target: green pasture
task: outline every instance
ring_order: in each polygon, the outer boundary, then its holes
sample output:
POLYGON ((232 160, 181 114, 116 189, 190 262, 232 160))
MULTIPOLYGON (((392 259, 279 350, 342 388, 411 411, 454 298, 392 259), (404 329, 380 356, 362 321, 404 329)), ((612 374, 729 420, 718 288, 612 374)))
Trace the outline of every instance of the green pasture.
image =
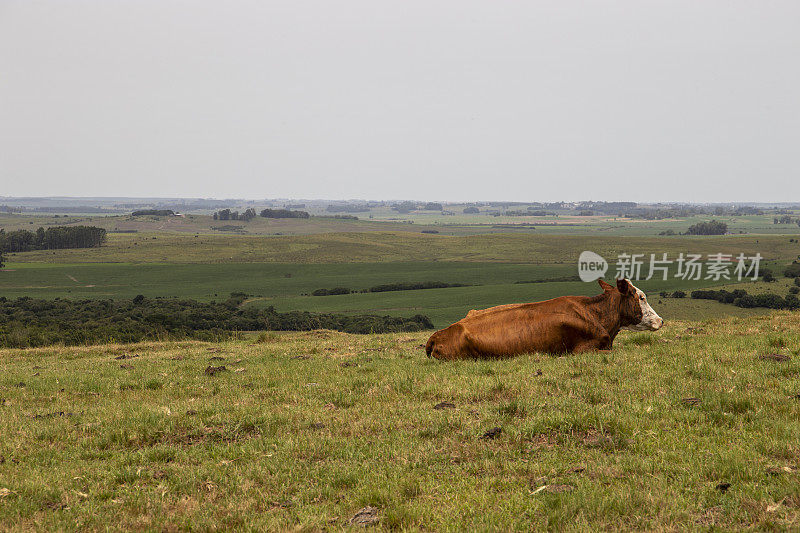
POLYGON ((579 254, 585 250, 592 250, 613 261, 619 253, 669 254, 673 259, 680 252, 707 254, 721 253, 754 255, 759 252, 765 259, 790 261, 800 255, 800 239, 782 235, 737 235, 698 237, 679 236, 667 237, 615 236, 596 232, 592 235, 486 234, 456 236, 424 234, 410 232, 373 232, 339 233, 287 236, 219 235, 173 233, 111 234, 106 245, 98 248, 39 251, 10 254, 7 260, 13 263, 231 263, 254 262, 285 263, 325 263, 461 261, 575 265, 579 254))
MULTIPOLYGON (((257 298, 270 297, 292 297, 310 293, 319 288, 345 287, 358 290, 381 284, 399 282, 440 281, 484 286, 575 275, 576 267, 569 265, 539 265, 492 263, 436 262, 401 262, 397 263, 310 264, 292 263, 165 264, 128 264, 88 263, 66 264, 15 263, 0 274, 0 295, 11 297, 27 296, 39 298, 69 297, 74 298, 130 298, 140 294, 149 297, 182 297, 206 300, 225 298, 233 291, 244 292, 257 298)), ((311 301, 321 303, 326 297, 314 297, 311 301)))
MULTIPOLYGON (((395 316, 420 313, 430 316, 439 327, 460 319, 468 310, 513 302, 536 301, 567 294, 595 294, 596 286, 579 283, 518 284, 514 282, 553 279, 577 274, 577 256, 584 250, 596 251, 612 264, 607 277, 613 276, 617 254, 628 253, 663 254, 674 260, 679 253, 761 254, 779 276, 783 265, 800 255, 800 244, 785 235, 732 235, 717 237, 657 237, 596 235, 521 235, 508 233, 452 236, 402 232, 325 233, 293 236, 220 235, 154 232, 113 234, 101 248, 42 251, 9 254, 7 268, 0 272, 0 297, 132 298, 140 293, 148 297, 182 297, 206 300, 226 298, 232 292, 244 292, 253 297, 248 305, 273 306, 279 311, 300 310, 328 312, 386 314, 395 316), (340 287, 359 290, 386 283, 436 281, 474 285, 469 287, 320 297, 306 296, 317 289, 340 287)), ((664 300, 661 304, 665 319, 702 319, 722 314, 747 315, 760 311, 748 311, 716 303, 664 300)), ((729 283, 724 280, 674 280, 641 282, 641 287, 652 295, 662 291, 687 290, 729 283)))
MULTIPOLYGON (((566 295, 593 295, 601 292, 596 283, 568 282, 551 282, 531 284, 490 284, 481 286, 326 296, 296 296, 253 298, 245 305, 264 306, 274 306, 277 311, 308 310, 319 312, 407 316, 420 313, 430 317, 436 327, 443 327, 464 317, 469 310, 486 308, 507 303, 535 302, 566 295)), ((704 280, 688 282, 680 280, 656 281, 637 282, 637 286, 648 292, 651 303, 665 320, 700 320, 728 315, 735 316, 748 316, 762 313, 766 310, 740 308, 711 301, 665 298, 658 298, 659 291, 689 290, 716 285, 704 280)))
MULTIPOLYGON (((570 282, 516 283, 539 280, 551 280, 576 275, 576 266, 564 264, 520 264, 464 262, 399 262, 395 263, 306 264, 296 263, 128 264, 116 263, 85 263, 67 264, 15 263, 0 274, 0 295, 11 298, 26 296, 37 298, 131 298, 140 294, 149 297, 182 297, 206 301, 226 299, 231 292, 244 292, 251 296, 246 305, 273 306, 279 311, 302 310, 322 312, 403 316, 420 313, 429 316, 437 326, 443 326, 461 318, 471 309, 485 308, 504 303, 538 301, 568 294, 589 295, 599 293, 595 283, 570 282), (437 281, 470 285, 465 287, 325 296, 309 296, 315 289, 341 287, 360 291, 381 283, 437 281)), ((723 314, 742 315, 754 312, 712 302, 667 299, 655 305, 666 319, 703 319, 723 314)), ((691 281, 671 278, 666 281, 655 279, 636 283, 653 298, 661 291, 686 290, 724 284, 729 282, 705 280, 691 281)), ((740 287, 750 291, 762 284, 745 282, 740 287)), ((766 287, 777 289, 787 283, 782 280, 766 287)))
POLYGON ((0 351, 0 531, 210 531, 223 530, 290 531, 364 530, 354 519, 359 515, 378 531, 794 531, 800 521, 800 314, 781 312, 764 316, 699 322, 669 322, 659 333, 620 333, 612 352, 562 356, 532 354, 502 360, 441 362, 425 358, 421 347, 429 334, 349 335, 323 331, 274 335, 215 344, 183 342, 0 351))

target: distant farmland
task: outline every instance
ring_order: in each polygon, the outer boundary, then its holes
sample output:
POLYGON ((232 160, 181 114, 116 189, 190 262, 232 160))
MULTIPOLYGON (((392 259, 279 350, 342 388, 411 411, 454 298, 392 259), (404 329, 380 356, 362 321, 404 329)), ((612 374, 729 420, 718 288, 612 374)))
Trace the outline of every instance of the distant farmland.
MULTIPOLYGON (((274 263, 176 264, 14 264, 0 276, 0 293, 7 297, 31 296, 37 298, 132 298, 140 294, 149 297, 183 297, 205 301, 226 299, 231 292, 244 292, 251 296, 244 305, 273 306, 279 311, 301 310, 355 314, 374 314, 400 316, 419 313, 429 316, 437 326, 443 326, 464 316, 468 310, 512 302, 536 301, 566 294, 596 294, 600 289, 593 283, 570 282, 518 283, 540 280, 560 279, 575 274, 575 265, 557 264, 542 265, 465 262, 389 262, 385 263, 320 264, 274 263), (342 287, 358 290, 385 283, 443 281, 470 285, 465 287, 372 293, 359 293, 337 296, 310 296, 311 292, 319 288, 342 287)), ((667 318, 702 319, 725 314, 744 315, 756 312, 712 302, 668 299, 654 304, 667 318)), ((671 291, 719 285, 703 280, 689 282, 671 278, 667 281, 654 280, 637 284, 652 295, 664 290, 671 291)))
MULTIPOLYGON (((377 228, 398 228, 398 224, 318 218, 288 221, 293 224, 306 224, 310 234, 287 236, 192 233, 178 229, 207 223, 210 216, 189 218, 137 217, 137 233, 110 233, 107 244, 95 249, 38 251, 8 254, 8 269, 0 274, 0 290, 5 297, 131 298, 139 294, 149 297, 185 297, 205 301, 226 299, 231 292, 245 292, 249 297, 244 305, 273 306, 279 311, 301 310, 355 314, 367 313, 398 316, 421 313, 429 316, 438 327, 458 319, 471 309, 512 302, 535 301, 566 294, 595 294, 596 285, 559 281, 576 275, 576 260, 581 251, 594 250, 613 262, 619 253, 667 253, 673 258, 680 253, 761 253, 777 273, 800 253, 800 244, 793 234, 783 235, 748 234, 711 237, 666 236, 630 236, 630 227, 642 224, 661 231, 693 220, 625 221, 616 226, 593 218, 594 234, 563 235, 532 233, 527 230, 472 228, 478 231, 506 231, 468 235, 421 234, 422 226, 403 224, 404 231, 373 231, 377 228), (440 289, 364 294, 358 292, 377 284, 439 282, 471 286, 440 289), (343 287, 357 292, 348 295, 311 297, 313 290, 343 287), (326 232, 337 227, 358 227, 368 231, 326 232), (548 283, 521 283, 540 280, 548 283)), ((667 299, 653 304, 669 319, 702 319, 722 315, 750 315, 764 310, 745 310, 714 302, 667 299)), ((726 284, 707 280, 689 281, 673 279, 638 283, 652 296, 662 291, 687 290, 726 284)), ((125 217, 83 217, 74 221, 114 227, 125 217)), ((20 221, 43 222, 46 217, 5 216, 0 221, 20 221)), ((795 226, 774 225, 786 231, 795 232, 795 226)), ((768 217, 755 217, 766 226, 768 217)), ((258 224, 271 224, 259 216, 258 224)), ((776 284, 755 291, 775 289, 776 284)), ((252 223, 237 222, 249 229, 252 223)))

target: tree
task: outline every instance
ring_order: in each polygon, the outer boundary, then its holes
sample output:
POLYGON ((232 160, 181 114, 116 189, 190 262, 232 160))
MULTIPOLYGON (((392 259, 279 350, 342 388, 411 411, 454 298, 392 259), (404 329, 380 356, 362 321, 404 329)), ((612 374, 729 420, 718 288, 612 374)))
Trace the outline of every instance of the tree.
POLYGON ((158 210, 160 209, 145 209, 143 210, 138 210, 132 212, 131 216, 174 216, 174 211, 166 209, 158 210))
POLYGON ((800 265, 797 261, 793 261, 790 265, 788 265, 784 272, 785 277, 795 278, 800 277, 800 265))
POLYGON ((701 222, 694 225, 690 226, 686 232, 687 235, 724 235, 728 229, 727 224, 714 220, 707 222, 701 222))
POLYGON ((40 227, 38 231, 17 230, 9 232, 0 231, 0 248, 7 252, 24 252, 34 250, 48 250, 70 248, 100 247, 106 241, 106 230, 102 228, 89 226, 57 226, 44 229, 40 227))
POLYGON ((260 216, 266 218, 309 218, 309 213, 304 211, 299 211, 283 209, 272 209, 266 208, 260 212, 260 216))
POLYGON ((2 249, 0 249, 0 268, 3 268, 5 265, 5 260, 2 249))
POLYGON ((408 213, 413 210, 416 210, 418 206, 416 203, 408 201, 404 201, 393 206, 393 209, 399 213, 404 214, 408 213))

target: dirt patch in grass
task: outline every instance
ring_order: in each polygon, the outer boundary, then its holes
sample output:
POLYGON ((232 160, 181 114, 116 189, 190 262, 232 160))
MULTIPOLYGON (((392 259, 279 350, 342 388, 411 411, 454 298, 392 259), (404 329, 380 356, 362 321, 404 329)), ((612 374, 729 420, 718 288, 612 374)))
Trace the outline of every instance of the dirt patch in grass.
POLYGON ((215 367, 210 365, 209 364, 204 371, 204 375, 205 374, 209 376, 214 376, 220 373, 227 371, 227 370, 226 366, 222 365, 223 366, 215 367))
POLYGON ((763 354, 758 357, 759 360, 778 362, 784 362, 789 360, 790 356, 784 354, 776 353, 772 353, 768 354, 763 354))
POLYGON ((378 514, 378 510, 374 507, 368 506, 359 510, 350 520, 350 524, 365 527, 375 524, 379 521, 378 514))
POLYGON ((500 436, 502 432, 502 428, 498 427, 494 427, 486 431, 480 438, 484 440, 491 440, 495 439, 500 436))

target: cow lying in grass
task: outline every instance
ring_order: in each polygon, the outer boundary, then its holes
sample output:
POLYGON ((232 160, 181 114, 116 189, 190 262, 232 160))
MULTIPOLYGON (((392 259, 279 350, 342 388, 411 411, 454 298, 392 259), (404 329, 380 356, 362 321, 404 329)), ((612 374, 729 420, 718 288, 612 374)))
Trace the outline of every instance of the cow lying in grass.
POLYGON ((510 356, 532 352, 565 353, 611 349, 614 338, 622 328, 640 331, 657 330, 663 325, 663 321, 647 302, 645 294, 626 279, 618 280, 615 287, 599 279, 603 293, 596 296, 564 296, 542 302, 504 305, 478 311, 473 310, 463 319, 432 335, 426 345, 426 354, 438 359, 487 358, 510 356))

